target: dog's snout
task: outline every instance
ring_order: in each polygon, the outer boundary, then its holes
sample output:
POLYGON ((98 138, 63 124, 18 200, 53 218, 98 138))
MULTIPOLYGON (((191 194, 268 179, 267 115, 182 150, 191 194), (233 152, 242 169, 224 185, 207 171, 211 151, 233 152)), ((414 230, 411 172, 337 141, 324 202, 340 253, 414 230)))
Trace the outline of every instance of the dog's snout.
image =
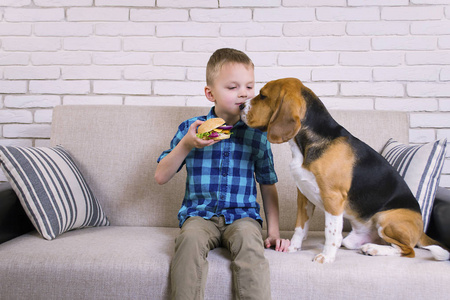
POLYGON ((239 105, 239 109, 242 111, 245 107, 245 103, 243 103, 239 105))

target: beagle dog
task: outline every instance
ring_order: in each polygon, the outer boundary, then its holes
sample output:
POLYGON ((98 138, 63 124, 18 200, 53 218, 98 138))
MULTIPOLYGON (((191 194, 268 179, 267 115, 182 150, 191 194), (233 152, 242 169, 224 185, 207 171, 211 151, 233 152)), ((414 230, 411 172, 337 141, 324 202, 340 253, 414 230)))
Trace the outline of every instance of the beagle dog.
POLYGON ((298 79, 286 78, 269 82, 261 89, 260 94, 241 105, 241 119, 249 126, 267 132, 268 140, 272 143, 289 142, 292 153, 291 171, 297 186, 298 195, 297 200, 298 206, 296 226, 289 251, 293 252, 301 249, 302 241, 306 238, 311 217, 316 206, 325 211, 325 243, 323 251, 314 258, 314 262, 323 263, 334 262, 337 250, 342 244, 349 249, 359 249, 365 255, 389 255, 415 257, 414 246, 430 249, 436 260, 449 260, 449 252, 441 247, 423 232, 423 223, 419 205, 406 183, 398 173, 380 154, 352 135, 334 120, 318 97, 298 79), (351 222, 352 230, 344 240, 342 234, 344 216, 351 222))

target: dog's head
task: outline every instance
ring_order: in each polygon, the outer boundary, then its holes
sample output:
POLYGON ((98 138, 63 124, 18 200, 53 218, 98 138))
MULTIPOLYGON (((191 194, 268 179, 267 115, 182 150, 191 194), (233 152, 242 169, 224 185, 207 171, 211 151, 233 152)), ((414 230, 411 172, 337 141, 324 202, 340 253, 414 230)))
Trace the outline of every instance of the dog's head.
POLYGON ((282 143, 291 139, 297 134, 301 127, 301 123, 306 111, 306 102, 302 95, 302 90, 308 89, 298 79, 292 78, 285 78, 268 82, 260 91, 259 95, 247 101, 241 105, 241 119, 249 126, 253 128, 257 128, 263 131, 267 131, 268 140, 272 143, 282 143))

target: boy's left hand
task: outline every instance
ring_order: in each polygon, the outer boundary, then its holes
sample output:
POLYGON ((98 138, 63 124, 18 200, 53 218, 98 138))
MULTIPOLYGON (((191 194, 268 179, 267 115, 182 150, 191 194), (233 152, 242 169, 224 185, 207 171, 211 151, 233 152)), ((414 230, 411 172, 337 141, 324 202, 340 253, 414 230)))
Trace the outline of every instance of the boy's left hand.
POLYGON ((264 242, 266 248, 271 248, 269 247, 275 246, 275 251, 283 252, 287 252, 290 245, 290 241, 289 239, 285 239, 270 237, 268 237, 264 242))

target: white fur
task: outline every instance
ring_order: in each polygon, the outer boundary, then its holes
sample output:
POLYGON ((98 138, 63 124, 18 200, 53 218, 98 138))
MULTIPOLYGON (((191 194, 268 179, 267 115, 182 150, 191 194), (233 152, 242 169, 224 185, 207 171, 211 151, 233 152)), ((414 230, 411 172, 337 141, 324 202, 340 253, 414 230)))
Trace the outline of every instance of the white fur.
POLYGON ((292 156, 292 160, 290 166, 291 173, 298 188, 303 195, 313 204, 323 210, 324 210, 323 202, 321 197, 319 188, 314 174, 307 170, 302 167, 303 161, 304 159, 295 141, 291 140, 290 139, 289 144, 291 148, 292 156))
MULTIPOLYGON (((292 153, 292 161, 290 165, 291 173, 298 188, 303 195, 308 199, 310 203, 324 210, 323 201, 321 197, 319 188, 314 174, 302 167, 304 158, 294 140, 290 140, 289 143, 292 153)), ((334 216, 325 211, 325 244, 323 252, 315 257, 313 261, 324 263, 333 262, 335 258, 337 250, 341 245, 342 241, 343 215, 334 216)), ((300 249, 302 241, 307 233, 307 225, 305 229, 297 228, 296 229, 291 242, 290 252, 300 249)))
POLYGON ((361 246, 367 243, 370 243, 381 240, 377 233, 373 228, 371 221, 364 223, 359 222, 354 218, 350 216, 345 215, 346 218, 349 219, 352 226, 352 230, 343 241, 342 243, 347 249, 358 250, 362 247, 361 246))
POLYGON ((359 233, 354 230, 352 230, 343 241, 342 244, 348 249, 354 250, 358 250, 360 249, 362 245, 372 242, 372 235, 369 233, 359 233))
POLYGON ((302 244, 303 240, 306 240, 308 234, 309 228, 310 220, 312 216, 314 207, 313 204, 308 201, 306 208, 308 219, 305 223, 304 228, 300 227, 296 227, 295 230, 294 234, 291 240, 291 244, 289 248, 288 247, 288 252, 294 252, 301 249, 302 244))
MULTIPOLYGON (((301 249, 302 244, 303 240, 305 240, 306 239, 308 230, 306 225, 305 223, 305 228, 299 227, 295 228, 295 231, 292 237, 290 247, 289 245, 288 252, 296 252, 296 251, 301 249)), ((309 228, 309 221, 307 221, 308 226, 309 228)))
POLYGON ((366 243, 368 244, 364 244, 361 248, 361 252, 364 254, 372 256, 401 256, 401 250, 398 246, 394 245, 389 246, 387 245, 381 245, 370 243, 366 243))
POLYGON ((250 100, 252 99, 250 99, 245 102, 245 106, 244 109, 241 110, 240 115, 242 121, 246 124, 247 124, 247 116, 248 112, 251 108, 251 102, 250 100))
POLYGON ((450 253, 441 247, 436 245, 429 245, 431 246, 426 246, 420 247, 430 251, 435 259, 441 261, 445 260, 449 260, 450 256, 450 253))
POLYGON ((343 214, 336 216, 332 215, 325 211, 325 245, 322 253, 318 254, 314 259, 315 262, 324 263, 329 263, 334 262, 337 251, 340 247, 342 242, 343 215, 343 214))
MULTIPOLYGON (((363 254, 375 256, 384 255, 397 256, 401 256, 401 249, 395 245, 382 245, 374 243, 386 243, 378 232, 374 228, 372 223, 362 223, 358 221, 351 216, 345 215, 350 221, 352 226, 352 230, 346 238, 342 241, 342 231, 344 214, 338 216, 334 216, 325 211, 325 244, 323 252, 317 255, 314 259, 315 262, 323 263, 334 262, 337 250, 342 244, 347 248, 355 250, 359 249, 363 254)), ((302 243, 307 237, 309 229, 309 225, 314 206, 324 210, 323 201, 321 197, 319 188, 314 174, 303 167, 303 156, 294 140, 290 140, 289 143, 292 154, 292 160, 290 166, 291 173, 297 186, 300 191, 308 200, 307 208, 308 221, 305 222, 304 228, 297 227, 291 240, 291 244, 287 251, 294 252, 301 249, 302 243)), ((450 260, 450 253, 444 249, 438 246, 433 245, 431 246, 420 247, 430 251, 436 260, 450 260)), ((247 114, 251 109, 250 98, 241 112, 241 118, 244 123, 247 123, 247 114)))

